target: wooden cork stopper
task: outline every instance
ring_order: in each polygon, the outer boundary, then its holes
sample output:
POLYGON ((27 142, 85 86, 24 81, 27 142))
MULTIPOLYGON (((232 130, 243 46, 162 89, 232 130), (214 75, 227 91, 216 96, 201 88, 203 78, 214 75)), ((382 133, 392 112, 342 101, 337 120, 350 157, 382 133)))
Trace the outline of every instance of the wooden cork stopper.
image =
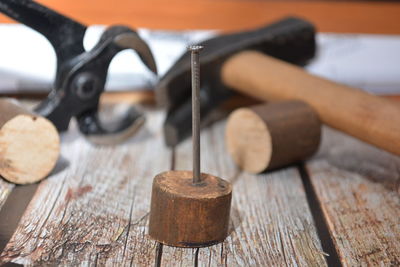
POLYGON ((232 190, 230 183, 220 178, 207 174, 202 173, 201 176, 202 181, 198 184, 193 184, 192 180, 193 176, 191 171, 169 171, 158 174, 154 179, 152 190, 151 206, 149 228, 149 233, 150 237, 161 243, 172 246, 181 247, 202 247, 215 244, 224 240, 228 234, 229 219, 231 202, 232 190))
POLYGON ((319 147, 321 132, 321 124, 317 115, 310 106, 303 102, 299 101, 284 101, 254 106, 247 108, 241 108, 235 111, 229 116, 226 128, 226 142, 228 151, 231 155, 236 164, 246 171, 253 173, 259 173, 264 171, 281 167, 306 159, 315 153, 319 147))
POLYGON ((17 102, 9 99, 0 99, 0 175, 8 181, 18 184, 24 184, 37 182, 47 176, 53 169, 58 159, 60 148, 60 141, 58 132, 52 123, 48 120, 42 117, 33 114, 19 106, 17 102))

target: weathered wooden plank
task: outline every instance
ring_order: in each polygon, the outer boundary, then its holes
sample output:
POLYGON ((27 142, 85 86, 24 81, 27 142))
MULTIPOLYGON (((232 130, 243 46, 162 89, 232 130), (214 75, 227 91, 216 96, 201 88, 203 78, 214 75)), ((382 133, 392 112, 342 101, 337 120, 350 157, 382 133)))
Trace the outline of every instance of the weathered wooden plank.
POLYGON ((7 243, 10 237, 10 232, 13 230, 9 231, 9 229, 5 226, 8 226, 9 222, 9 218, 5 216, 4 203, 5 205, 7 199, 11 193, 14 187, 14 185, 4 180, 0 177, 0 252, 1 252, 7 243))
POLYGON ((29 265, 97 265, 131 265, 148 266, 154 264, 156 243, 148 239, 146 235, 152 178, 157 173, 170 168, 171 152, 162 144, 161 128, 162 114, 151 113, 145 129, 129 142, 115 147, 95 147, 87 142, 74 130, 63 136, 62 155, 68 162, 67 168, 42 182, 23 216, 15 233, 0 257, 0 263, 11 262, 29 265))
MULTIPOLYGON (((216 175, 233 183, 233 198, 231 216, 231 233, 225 242, 208 248, 202 248, 198 250, 188 249, 175 248, 164 246, 162 258, 162 266, 175 266, 177 261, 181 262, 181 266, 191 266, 198 259, 199 266, 279 266, 288 265, 293 266, 300 265, 325 266, 326 263, 307 202, 303 186, 297 169, 293 168, 285 169, 262 175, 252 175, 240 172, 233 164, 224 147, 224 121, 215 125, 210 129, 202 132, 202 171, 216 175)), ((191 139, 176 147, 175 169, 191 169, 191 139)))
POLYGON ((322 209, 340 258, 344 266, 400 266, 400 159, 400 158, 361 142, 355 139, 325 127, 323 134, 323 143, 319 155, 306 166, 309 175, 322 209))
POLYGON ((11 192, 14 186, 14 185, 6 181, 0 177, 0 209, 1 209, 4 203, 11 192))
POLYGON ((23 185, 15 186, 9 194, 6 200, 0 210, 0 254, 6 246, 14 233, 24 212, 36 191, 38 184, 31 184, 27 185, 23 185))

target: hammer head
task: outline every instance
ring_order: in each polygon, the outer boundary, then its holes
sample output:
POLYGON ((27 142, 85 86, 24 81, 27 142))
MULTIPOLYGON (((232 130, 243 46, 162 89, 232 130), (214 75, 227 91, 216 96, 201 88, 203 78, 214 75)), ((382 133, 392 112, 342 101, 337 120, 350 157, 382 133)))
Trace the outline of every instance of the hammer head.
MULTIPOLYGON (((200 100, 201 104, 201 116, 203 117, 234 93, 222 83, 220 72, 223 64, 230 56, 245 50, 256 50, 286 61, 297 64, 303 64, 314 56, 316 48, 315 37, 315 29, 311 23, 298 18, 287 18, 270 25, 254 30, 219 36, 200 43, 204 48, 200 58, 201 84, 200 100)), ((191 79, 190 53, 186 52, 171 68, 162 78, 157 86, 156 95, 158 103, 167 109, 168 113, 164 125, 165 141, 168 146, 174 146, 190 134, 191 116, 191 79)))

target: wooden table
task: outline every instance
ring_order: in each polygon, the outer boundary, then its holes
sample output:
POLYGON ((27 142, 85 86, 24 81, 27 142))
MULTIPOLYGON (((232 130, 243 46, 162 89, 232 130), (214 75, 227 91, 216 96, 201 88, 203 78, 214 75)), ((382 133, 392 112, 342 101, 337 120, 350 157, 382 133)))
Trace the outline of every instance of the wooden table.
POLYGON ((202 170, 224 178, 233 183, 233 199, 230 234, 225 242, 211 247, 198 249, 185 249, 162 246, 148 238, 147 229, 152 179, 159 172, 171 169, 191 169, 191 147, 190 139, 171 149, 164 146, 162 132, 163 113, 159 111, 148 111, 146 125, 137 136, 125 144, 114 147, 96 147, 88 143, 74 128, 62 136, 62 156, 54 173, 38 185, 18 187, 1 180, 0 181, 0 221, 4 223, 5 219, 1 217, 12 209, 25 210, 12 235, 0 222, 0 237, 11 237, 0 257, 0 263, 12 262, 29 265, 81 265, 150 266, 156 263, 162 266, 312 266, 336 266, 341 263, 346 266, 398 266, 400 262, 400 158, 370 146, 327 127, 323 131, 323 142, 317 155, 305 163, 260 175, 253 175, 242 172, 235 167, 225 149, 224 140, 224 119, 202 132, 202 170), (17 206, 26 197, 30 202, 26 209, 17 206))

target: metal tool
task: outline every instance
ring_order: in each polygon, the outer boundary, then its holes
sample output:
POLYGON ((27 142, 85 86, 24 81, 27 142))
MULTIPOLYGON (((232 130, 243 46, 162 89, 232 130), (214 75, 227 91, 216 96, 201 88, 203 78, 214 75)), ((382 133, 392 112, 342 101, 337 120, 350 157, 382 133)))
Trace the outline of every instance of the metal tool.
POLYGON ((157 72, 155 61, 149 48, 136 32, 125 26, 111 26, 103 33, 98 43, 89 51, 84 51, 83 40, 87 27, 42 5, 30 0, 0 0, 0 11, 15 20, 22 23, 44 35, 52 45, 55 51, 57 59, 57 67, 55 80, 53 84, 53 89, 46 99, 36 108, 36 112, 52 121, 60 132, 67 130, 72 116, 77 119, 80 131, 97 143, 111 143, 122 140, 131 135, 144 122, 144 116, 133 107, 128 110, 126 115, 112 126, 101 123, 98 114, 99 101, 106 81, 109 64, 116 54, 125 49, 133 49, 147 67, 153 72, 157 72))
MULTIPOLYGON (((220 71, 226 60, 233 55, 244 50, 256 50, 292 63, 303 64, 315 55, 315 30, 312 24, 304 20, 296 18, 286 18, 270 25, 254 30, 219 36, 197 44, 206 47, 200 60, 200 67, 202 71, 200 97, 200 111, 202 118, 206 118, 209 113, 234 94, 230 88, 224 84, 220 77, 220 71)), ((190 88, 190 66, 189 62, 190 53, 188 52, 179 59, 162 78, 157 86, 156 95, 159 103, 167 108, 168 113, 164 126, 165 140, 167 145, 172 147, 190 135, 191 113, 190 88)))
POLYGON ((203 47, 201 46, 189 46, 188 50, 191 51, 192 87, 192 121, 193 155, 193 183, 201 183, 200 166, 200 98, 199 94, 200 88, 200 69, 199 54, 203 47))

